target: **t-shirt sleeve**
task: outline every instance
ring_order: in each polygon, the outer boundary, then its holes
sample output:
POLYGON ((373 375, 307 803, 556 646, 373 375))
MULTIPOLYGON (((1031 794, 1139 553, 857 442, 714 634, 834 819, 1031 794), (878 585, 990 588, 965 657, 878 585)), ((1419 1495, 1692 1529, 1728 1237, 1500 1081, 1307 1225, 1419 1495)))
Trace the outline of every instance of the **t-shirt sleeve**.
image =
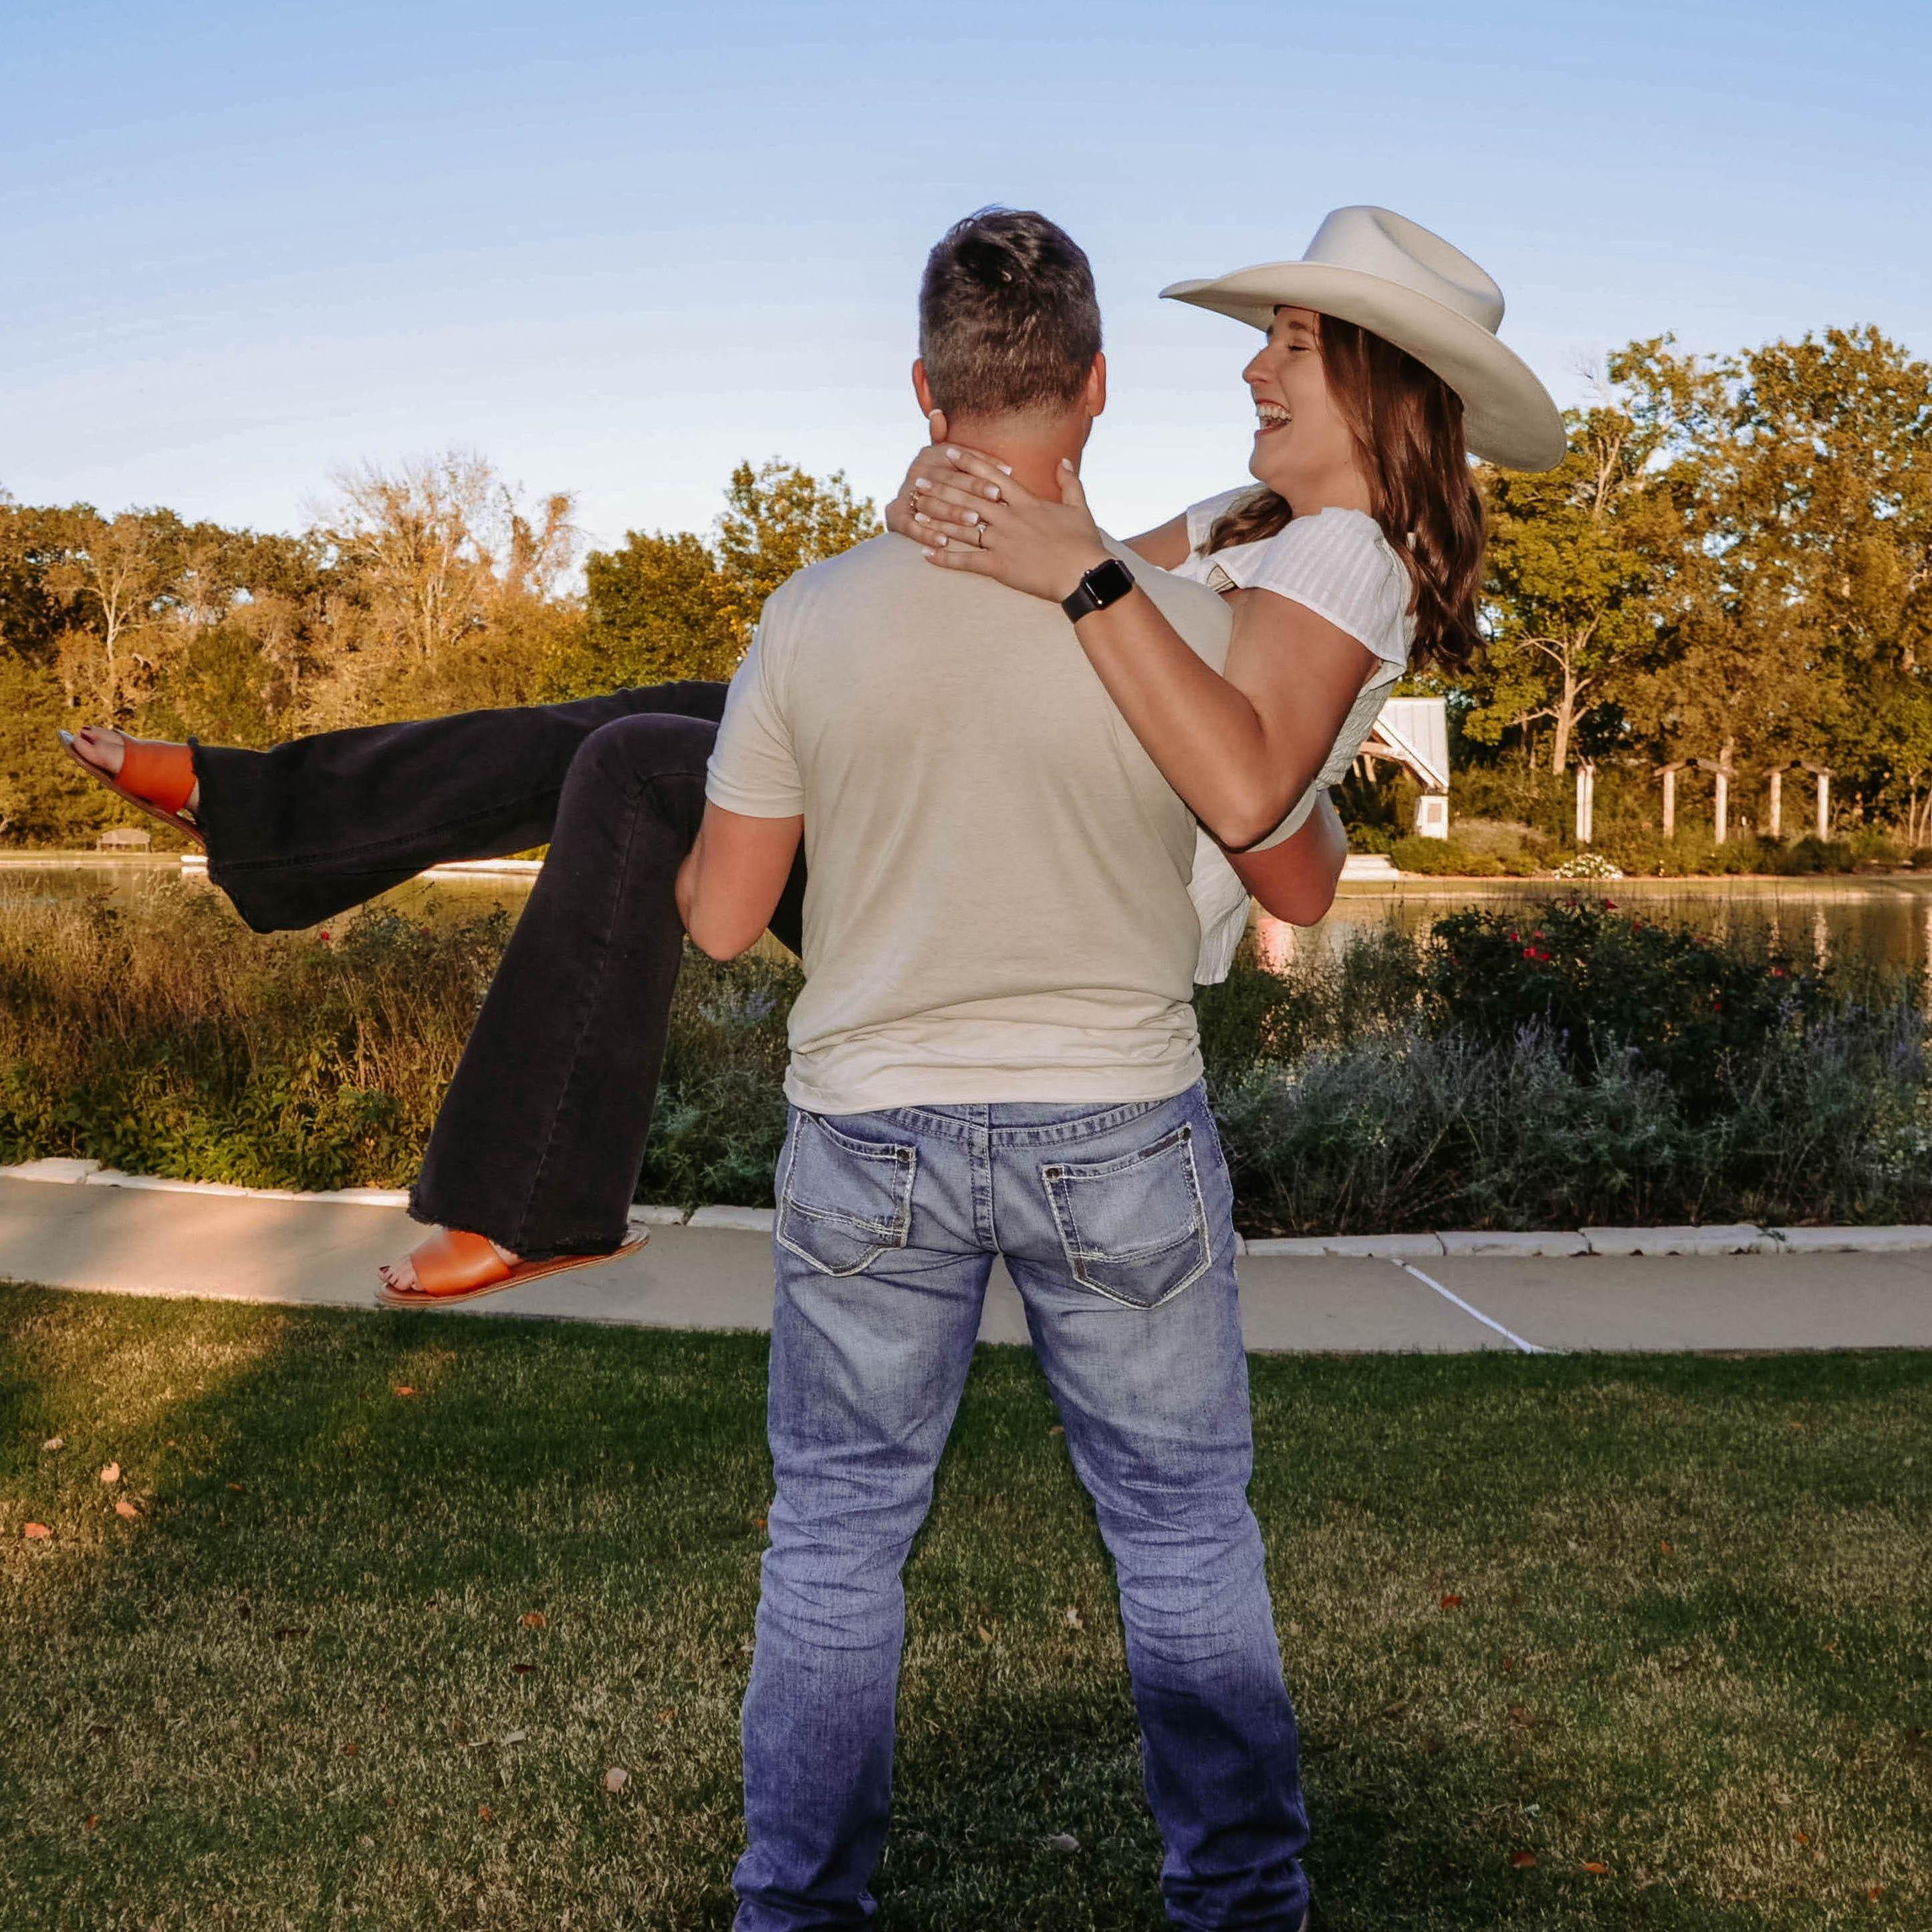
POLYGON ((1340 782, 1371 730, 1389 694, 1407 669, 1410 627, 1406 618, 1411 587, 1408 574, 1390 550, 1372 520, 1359 513, 1328 512, 1290 524, 1268 540, 1217 554, 1231 586, 1269 590, 1312 610, 1364 644, 1374 660, 1321 771, 1280 826, 1250 850, 1268 850, 1284 842, 1306 824, 1323 791, 1340 782))
POLYGON ((1196 557, 1203 554, 1214 524, 1238 502, 1256 492, 1259 486, 1252 482, 1189 506, 1185 514, 1190 555, 1196 557))
POLYGON ((731 680, 719 729, 707 769, 706 794, 709 802, 744 816, 776 818, 800 815, 805 810, 802 782, 788 724, 774 687, 774 658, 779 654, 775 639, 768 632, 769 618, 754 635, 751 650, 731 680))
POLYGON ((1358 512, 1330 511, 1293 521, 1267 540, 1232 548, 1215 555, 1216 588, 1257 588, 1271 591, 1312 610, 1361 643, 1377 659, 1364 688, 1395 681, 1407 668, 1409 628, 1405 620, 1412 587, 1408 575, 1371 518, 1358 512))

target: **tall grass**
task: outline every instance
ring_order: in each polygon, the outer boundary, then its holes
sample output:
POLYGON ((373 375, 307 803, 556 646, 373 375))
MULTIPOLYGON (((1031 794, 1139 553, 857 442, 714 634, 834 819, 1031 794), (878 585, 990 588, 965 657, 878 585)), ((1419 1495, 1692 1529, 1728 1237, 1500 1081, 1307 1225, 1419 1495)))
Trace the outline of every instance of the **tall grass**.
MULTIPOLYGON (((1786 983, 1786 969, 1756 940, 1706 950, 1640 922, 1552 908, 1499 918, 1570 920, 1574 952, 1554 963, 1447 921, 1430 936, 1373 929, 1270 973, 1249 958, 1197 1001, 1210 1085, 1247 1232, 1316 1232, 1684 1220, 1881 1221, 1932 1220, 1932 1070, 1916 982, 1794 974, 1800 992, 1751 1005, 1750 1024, 1734 1023, 1746 992, 1786 983), (1544 1006, 1535 975, 1575 968, 1544 1006), (1523 985, 1502 998, 1498 976, 1516 970, 1523 985)), ((0 902, 0 1160, 79 1154, 134 1172, 299 1188, 406 1184, 512 922, 508 914, 419 921, 380 907, 320 932, 254 937, 204 889, 164 884, 130 903, 0 902)), ((681 1203, 766 1203, 783 1124, 784 1022, 800 978, 789 963, 754 956, 722 968, 693 953, 680 985, 641 1198, 681 1203)))

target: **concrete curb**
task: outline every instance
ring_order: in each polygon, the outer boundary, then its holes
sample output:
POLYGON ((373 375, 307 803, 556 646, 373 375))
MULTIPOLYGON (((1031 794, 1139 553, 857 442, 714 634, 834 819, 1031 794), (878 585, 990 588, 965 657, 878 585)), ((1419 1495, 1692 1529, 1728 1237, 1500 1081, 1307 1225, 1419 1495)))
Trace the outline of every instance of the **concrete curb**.
MULTIPOLYGON (((1564 1258, 1845 1252, 1896 1253, 1932 1249, 1932 1225, 1786 1228, 1738 1225, 1648 1228, 1597 1226, 1572 1231, 1483 1231, 1237 1239, 1237 1252, 1253 1257, 1374 1258, 1394 1261, 1435 1258, 1564 1258)), ((0 1168, 0 1178, 53 1184, 101 1186, 164 1193, 388 1208, 407 1205, 407 1191, 365 1187, 326 1191, 265 1189, 128 1174, 85 1157, 48 1157, 0 1168)), ((631 1210, 634 1220, 648 1225, 771 1233, 775 1210, 718 1204, 692 1210, 640 1203, 631 1210)))

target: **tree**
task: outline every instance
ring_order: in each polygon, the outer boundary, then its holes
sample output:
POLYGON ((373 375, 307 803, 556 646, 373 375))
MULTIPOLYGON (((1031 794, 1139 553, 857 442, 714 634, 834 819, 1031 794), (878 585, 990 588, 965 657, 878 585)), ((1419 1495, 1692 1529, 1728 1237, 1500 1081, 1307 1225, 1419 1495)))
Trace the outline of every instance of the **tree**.
POLYGON ((1470 738, 1493 744, 1507 731, 1550 722, 1549 770, 1560 776, 1568 767, 1580 730, 1593 714, 1612 707, 1625 680, 1657 655, 1663 621, 1659 596, 1685 535, 1678 480, 1669 460, 1664 424, 1619 398, 1567 416, 1570 446, 1562 465, 1544 474, 1486 470, 1482 477, 1490 518, 1486 639, 1468 688, 1473 701, 1463 725, 1470 738))
POLYGON ((820 480, 795 466, 772 460, 756 470, 747 461, 735 467, 726 491, 726 506, 709 538, 692 532, 629 532, 621 549, 590 554, 586 565, 587 621, 580 645, 554 662, 546 680, 546 693, 558 698, 681 679, 728 680, 742 658, 764 600, 791 574, 879 533, 881 527, 872 500, 854 498, 842 471, 820 480))

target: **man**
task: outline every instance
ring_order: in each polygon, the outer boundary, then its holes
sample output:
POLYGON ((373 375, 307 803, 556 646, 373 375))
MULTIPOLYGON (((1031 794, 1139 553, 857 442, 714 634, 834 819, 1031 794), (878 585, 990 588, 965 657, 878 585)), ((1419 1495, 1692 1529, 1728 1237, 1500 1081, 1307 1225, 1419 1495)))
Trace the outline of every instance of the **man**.
MULTIPOLYGON (((1195 824, 1107 698, 1063 612, 982 579, 932 569, 904 538, 887 536, 800 574, 772 598, 718 730, 701 832, 676 887, 691 937, 716 957, 742 951, 764 928, 805 840, 804 988, 791 1016, 790 1126, 778 1170, 770 1428, 776 1485, 743 1728, 748 1847, 735 1874, 740 1932, 860 1924, 887 1826, 905 1562, 968 1371, 994 1256, 1004 1256, 1117 1571, 1150 1801, 1167 1846, 1162 1883, 1170 1918, 1184 1928, 1299 1927, 1308 1906, 1297 1744, 1247 1488, 1252 1450, 1232 1260, 1232 1189, 1203 1096, 1190 991, 1198 929, 1187 896, 1195 824)), ((921 406, 1041 493, 1081 451, 1106 397, 1097 308, 1084 255, 1043 217, 997 211, 960 223, 932 252, 921 292, 921 406)), ((1214 593, 1136 564, 1133 574, 1191 647, 1218 669, 1229 622, 1214 593)))

